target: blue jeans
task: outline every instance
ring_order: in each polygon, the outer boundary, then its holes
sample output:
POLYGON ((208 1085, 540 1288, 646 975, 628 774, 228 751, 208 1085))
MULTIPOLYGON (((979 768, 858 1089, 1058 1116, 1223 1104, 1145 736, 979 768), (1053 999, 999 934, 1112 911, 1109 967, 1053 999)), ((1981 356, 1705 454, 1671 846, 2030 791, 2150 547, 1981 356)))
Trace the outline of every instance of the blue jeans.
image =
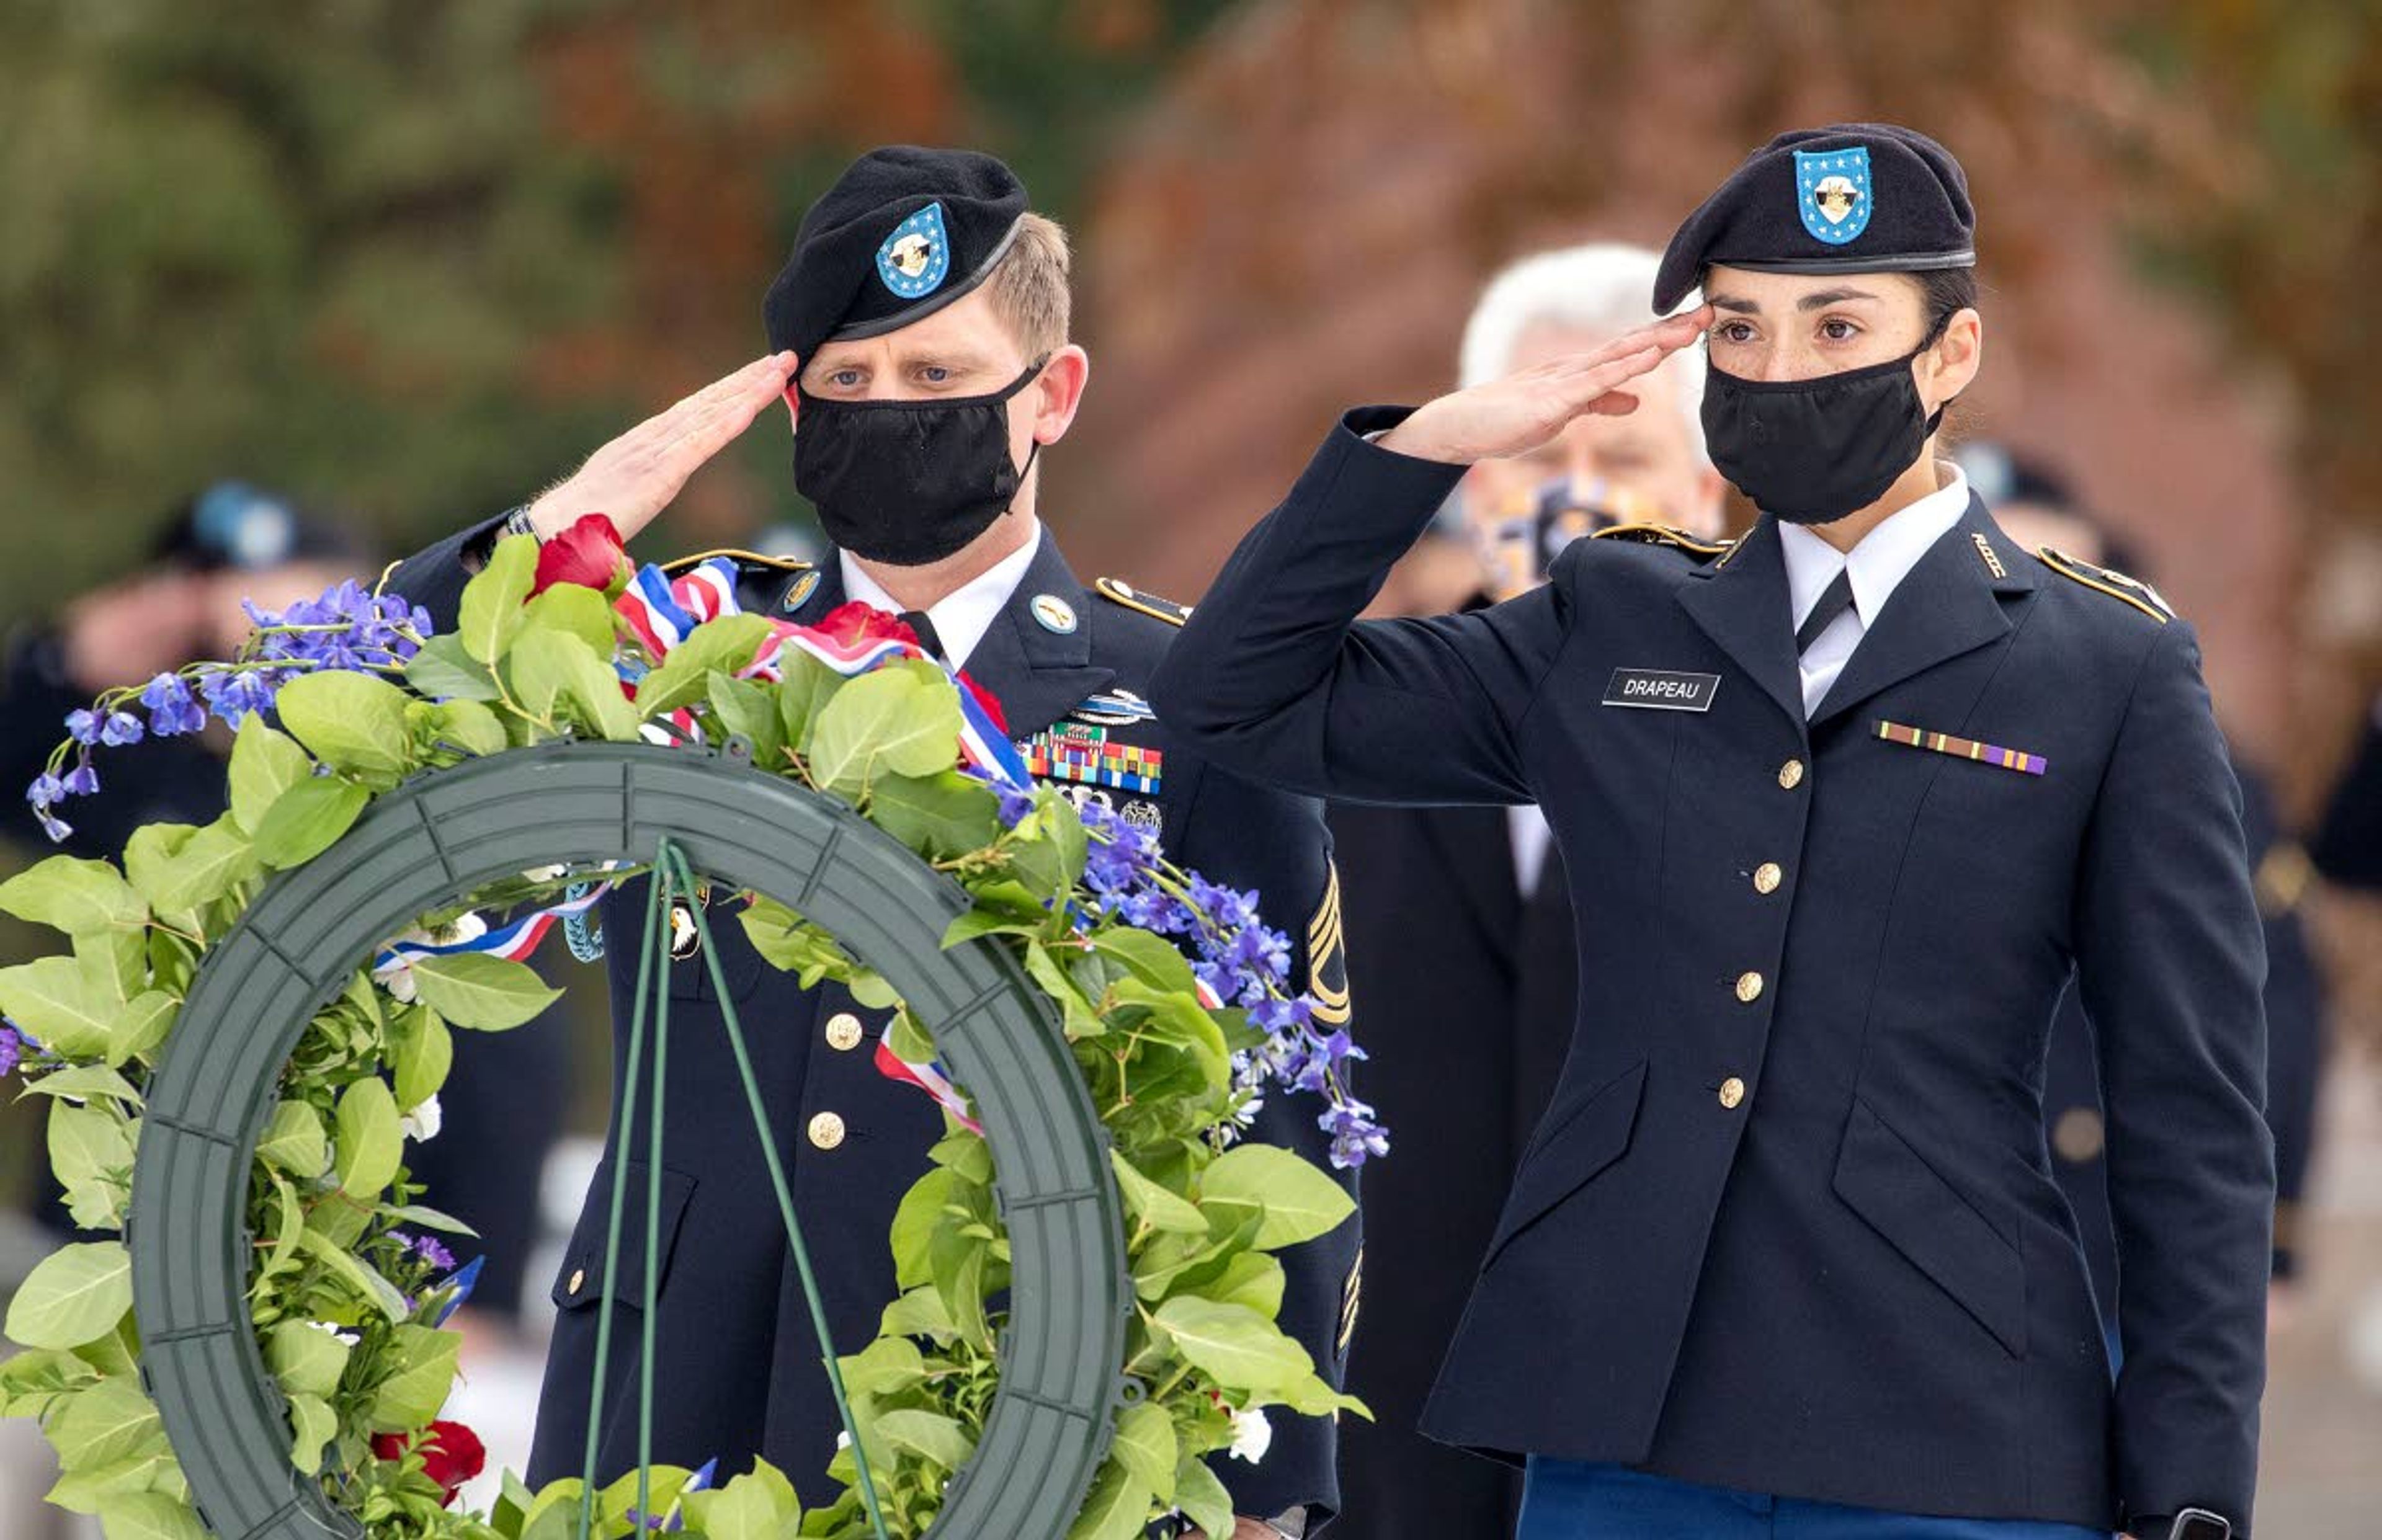
POLYGON ((1532 1455, 1529 1458, 1524 1499, 1515 1540, 2110 1540, 2107 1532, 2049 1522, 1930 1517, 1726 1490, 1663 1478, 1614 1465, 1583 1463, 1532 1455))

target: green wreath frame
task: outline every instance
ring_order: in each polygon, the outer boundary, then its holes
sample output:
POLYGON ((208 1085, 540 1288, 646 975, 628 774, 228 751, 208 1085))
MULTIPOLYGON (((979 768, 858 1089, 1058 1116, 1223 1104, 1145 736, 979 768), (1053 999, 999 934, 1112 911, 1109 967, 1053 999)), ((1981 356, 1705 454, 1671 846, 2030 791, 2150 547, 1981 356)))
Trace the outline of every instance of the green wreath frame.
POLYGON ((667 838, 700 874, 772 896, 822 926, 898 989, 973 1094, 995 1160, 994 1184, 1013 1243, 1013 1305, 994 1409, 968 1467, 956 1476, 930 1535, 1060 1535, 1068 1530, 1110 1443, 1113 1409, 1130 1395, 1118 1371, 1132 1294, 1109 1143, 1049 1004, 1012 955, 988 937, 943 948, 945 927, 970 906, 965 891, 838 801, 724 757, 627 743, 565 743, 514 751, 421 777, 379 800, 324 857, 276 878, 203 965, 150 1093, 127 1228, 146 1382, 209 1528, 238 1540, 292 1540, 363 1532, 289 1462, 288 1406, 260 1351, 246 1301, 245 1193, 256 1144, 275 1105, 278 1077, 303 1029, 376 941, 481 883, 552 862, 655 863, 667 838))

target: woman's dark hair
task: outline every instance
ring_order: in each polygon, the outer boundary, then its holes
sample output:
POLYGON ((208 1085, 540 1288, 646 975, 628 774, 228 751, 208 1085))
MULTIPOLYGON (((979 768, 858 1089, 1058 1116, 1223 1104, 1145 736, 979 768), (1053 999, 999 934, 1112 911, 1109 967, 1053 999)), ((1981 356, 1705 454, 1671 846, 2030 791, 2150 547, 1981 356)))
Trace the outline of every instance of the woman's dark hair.
POLYGON ((1979 287, 1972 266, 1920 271, 1909 275, 1920 285, 1922 313, 1926 325, 1923 344, 1931 344, 1942 336, 1951 318, 1962 309, 1977 308, 1979 301, 1979 287))

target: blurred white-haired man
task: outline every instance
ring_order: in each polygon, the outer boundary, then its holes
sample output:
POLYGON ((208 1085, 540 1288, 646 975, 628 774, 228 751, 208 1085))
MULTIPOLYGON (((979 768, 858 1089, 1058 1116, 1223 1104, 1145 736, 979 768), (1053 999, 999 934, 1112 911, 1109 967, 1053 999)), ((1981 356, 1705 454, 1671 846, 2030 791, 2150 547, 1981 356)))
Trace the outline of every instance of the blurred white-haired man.
MULTIPOLYGON (((1709 538, 1722 530, 1724 482, 1707 458, 1700 420, 1705 363, 1701 348, 1686 348, 1632 387, 1641 404, 1627 415, 1584 417, 1546 446, 1528 456, 1479 462, 1463 483, 1461 500, 1468 525, 1491 566, 1492 595, 1502 599, 1534 584, 1560 544, 1609 522, 1658 522, 1709 538)), ((1467 323, 1460 350, 1460 384, 1468 387, 1565 354, 1588 351, 1647 323, 1659 253, 1622 243, 1592 243, 1532 254, 1502 270, 1486 287, 1467 323)), ((1682 308, 1694 309, 1701 298, 1690 293, 1682 308)))
MULTIPOLYGON (((1368 1540, 1438 1540, 1513 1533, 1519 1473, 1424 1440, 1414 1430, 1513 1172, 1564 1061, 1577 990, 1572 914, 1561 862, 1538 808, 1333 806, 1330 813, 1340 871, 1352 993, 1364 1000, 1365 1092, 1399 1131, 1399 1157, 1368 1169, 1361 1194, 1369 1263, 1350 1384, 1374 1408, 1378 1422, 1344 1421, 1341 1433, 1345 1528, 1368 1540)), ((1639 409, 1625 416, 1583 418, 1546 448, 1522 459, 1481 462, 1468 473, 1452 509, 1489 570, 1455 578, 1464 590, 1405 608, 1420 614, 1509 597, 1539 582, 1556 547, 1604 523, 1651 520, 1713 536, 1721 527, 1723 483, 1705 457, 1700 422, 1703 356, 1688 348, 1635 385, 1639 409)), ((1489 283, 1466 327, 1459 369, 1467 385, 1605 342, 1647 322, 1659 257, 1639 247, 1600 243, 1530 255, 1489 283)), ((1410 564, 1444 541, 1418 545, 1410 564)))

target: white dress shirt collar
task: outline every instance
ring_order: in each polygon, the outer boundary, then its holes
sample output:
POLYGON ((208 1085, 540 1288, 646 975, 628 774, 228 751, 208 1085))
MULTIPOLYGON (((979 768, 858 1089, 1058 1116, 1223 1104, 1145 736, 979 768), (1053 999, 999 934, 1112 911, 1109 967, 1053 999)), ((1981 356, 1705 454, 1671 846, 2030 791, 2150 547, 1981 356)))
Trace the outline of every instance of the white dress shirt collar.
POLYGON ((1799 629, 1839 570, 1848 570, 1856 614, 1862 631, 1874 624, 1889 595, 1935 542, 1952 529, 1965 513, 1971 495, 1964 474, 1955 464, 1938 462, 1943 485, 1885 519, 1848 553, 1841 553, 1810 528, 1780 520, 1779 532, 1789 586, 1792 617, 1799 629))
MULTIPOLYGON (((1015 551, 925 611, 944 648, 950 667, 961 670, 1012 597, 1036 556, 1045 534, 1037 519, 1028 540, 1015 551)), ((905 608, 869 576, 849 552, 838 551, 844 596, 896 616, 905 608)))

